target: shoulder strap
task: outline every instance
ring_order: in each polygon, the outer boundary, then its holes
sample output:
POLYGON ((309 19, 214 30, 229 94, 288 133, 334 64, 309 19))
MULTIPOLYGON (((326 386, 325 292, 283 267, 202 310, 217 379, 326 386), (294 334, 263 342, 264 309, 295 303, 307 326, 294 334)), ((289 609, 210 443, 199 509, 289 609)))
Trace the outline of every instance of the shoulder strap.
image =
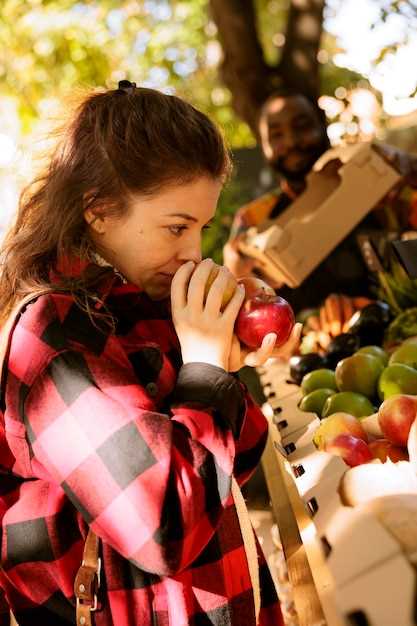
MULTIPOLYGON (((88 626, 92 625, 91 614, 97 607, 97 592, 100 582, 100 572, 101 562, 98 556, 99 550, 99 538, 89 529, 83 552, 83 560, 76 577, 74 587, 77 603, 76 611, 77 625, 88 626)), ((13 309, 0 332, 0 410, 4 412, 5 408, 5 390, 7 379, 7 366, 13 333, 21 315, 29 304, 35 301, 42 296, 52 292, 49 288, 26 295, 13 309)))
POLYGON ((74 583, 74 591, 76 598, 76 622, 77 626, 92 626, 93 612, 97 610, 98 603, 97 599, 97 595, 100 584, 100 580, 101 560, 98 556, 99 550, 99 539, 90 527, 85 543, 82 563, 77 573, 74 583))

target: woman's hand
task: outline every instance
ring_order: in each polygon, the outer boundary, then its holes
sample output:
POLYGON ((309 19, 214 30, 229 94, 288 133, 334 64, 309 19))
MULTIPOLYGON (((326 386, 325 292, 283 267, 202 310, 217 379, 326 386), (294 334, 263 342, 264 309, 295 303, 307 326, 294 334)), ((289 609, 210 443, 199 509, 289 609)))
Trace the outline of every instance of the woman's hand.
POLYGON ((191 362, 203 362, 215 365, 229 371, 229 363, 232 346, 234 323, 244 299, 244 287, 237 286, 234 294, 223 310, 222 301, 227 287, 233 277, 227 268, 221 267, 205 298, 205 289, 208 278, 215 264, 211 259, 204 259, 197 267, 191 262, 185 264, 179 268, 173 279, 171 287, 171 305, 173 322, 179 339, 184 364, 191 362))
POLYGON ((297 350, 300 342, 302 327, 302 323, 296 323, 289 338, 285 344, 278 348, 275 348, 276 333, 268 333, 264 338, 261 347, 255 351, 251 351, 242 346, 236 336, 233 336, 231 353, 229 363, 229 371, 237 371, 245 365, 252 367, 258 367, 264 364, 270 358, 280 358, 287 361, 297 350))

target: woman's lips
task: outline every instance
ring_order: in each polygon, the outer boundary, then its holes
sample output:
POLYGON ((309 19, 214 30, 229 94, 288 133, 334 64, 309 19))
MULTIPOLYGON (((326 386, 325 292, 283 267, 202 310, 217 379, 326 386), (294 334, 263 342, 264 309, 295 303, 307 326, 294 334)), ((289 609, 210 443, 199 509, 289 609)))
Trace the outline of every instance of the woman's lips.
POLYGON ((174 274, 170 274, 162 272, 158 272, 158 276, 165 282, 167 282, 172 281, 173 275, 174 274))

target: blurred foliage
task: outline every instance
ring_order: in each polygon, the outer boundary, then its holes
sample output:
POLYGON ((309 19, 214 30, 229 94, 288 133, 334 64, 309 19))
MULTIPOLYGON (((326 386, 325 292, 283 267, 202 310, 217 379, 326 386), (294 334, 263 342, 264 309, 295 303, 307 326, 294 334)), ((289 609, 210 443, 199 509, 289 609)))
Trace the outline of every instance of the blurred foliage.
MULTIPOLYGON (((254 139, 246 125, 237 118, 230 105, 232 95, 221 83, 218 74, 218 64, 221 58, 221 49, 216 37, 216 27, 209 17, 208 0, 48 0, 2 0, 0 7, 0 94, 14 96, 18 102, 24 132, 30 131, 38 118, 44 116, 54 99, 61 99, 76 86, 94 87, 99 86, 113 87, 121 78, 128 78, 140 84, 174 92, 188 99, 215 119, 224 129, 228 141, 234 148, 254 145, 254 139)), ((282 0, 254 0, 259 34, 266 60, 271 63, 278 62, 285 40, 284 33, 289 2, 282 0)), ((353 72, 335 66, 331 62, 321 65, 321 93, 331 93, 336 86, 350 86, 360 78, 353 72)), ((331 37, 325 35, 323 43, 330 59, 336 47, 331 37)))
MULTIPOLYGON (((371 25, 371 29, 375 31, 385 31, 386 35, 383 39, 388 41, 385 45, 381 45, 372 61, 374 67, 380 66, 379 70, 383 72, 383 63, 389 55, 394 55, 401 47, 410 43, 411 37, 414 37, 417 30, 417 0, 368 0, 375 11, 375 17, 371 25)), ((341 6, 344 0, 327 0, 327 11, 331 14, 337 13, 341 6)), ((417 94, 417 74, 414 70, 415 82, 415 86, 407 96, 412 97, 417 94)))
MULTIPOLYGON (((379 0, 378 4, 378 17, 372 26, 374 30, 382 24, 386 24, 395 19, 401 27, 400 31, 402 35, 401 41, 397 41, 391 42, 380 49, 379 53, 374 62, 377 65, 383 62, 388 55, 395 53, 399 46, 408 43, 410 38, 410 34, 416 32, 417 26, 417 0, 379 0)), ((417 94, 417 74, 415 73, 416 77, 415 88, 409 95, 410 98, 417 94)))
POLYGON ((0 93, 15 97, 18 102, 24 131, 29 131, 55 98, 61 99, 76 86, 97 86, 114 87, 120 79, 127 78, 145 86, 150 86, 181 95, 212 116, 222 125, 229 140, 236 146, 254 143, 249 130, 233 113, 230 106, 230 93, 220 84, 217 69, 220 47, 216 39, 216 28, 207 15, 207 0, 178 1, 158 0, 83 0, 76 2, 69 0, 2 0, 0 7, 0 93))
MULTIPOLYGON (((221 83, 218 71, 221 53, 215 24, 210 20, 207 0, 0 0, 0 96, 12 97, 17 102, 23 133, 30 133, 38 121, 50 115, 56 101, 65 100, 76 87, 114 87, 120 79, 127 78, 140 84, 180 95, 208 114, 221 125, 229 145, 234 148, 254 146, 255 140, 249 129, 234 113, 231 106, 231 94, 221 83)), ((273 64, 278 61, 285 41, 285 30, 289 0, 254 0, 258 32, 267 62, 273 64)), ((232 217, 237 207, 250 198, 251 192, 232 180, 223 193, 215 223, 205 236, 204 253, 220 260, 222 243, 226 240, 232 217)), ((337 86, 352 87, 361 77, 355 73, 332 64, 331 58, 337 49, 334 39, 326 34, 323 38, 326 62, 321 63, 321 93, 332 94, 337 86)), ((390 5, 396 10, 404 9, 402 0, 390 0, 390 5)), ((389 11, 388 0, 381 0, 381 5, 389 11)))
POLYGON ((204 234, 202 250, 204 257, 211 257, 218 263, 222 263, 222 249, 229 236, 234 215, 238 208, 251 199, 253 195, 253 191, 250 186, 240 179, 233 177, 224 188, 219 201, 215 217, 210 227, 204 234))
POLYGON ((253 0, 257 18, 257 30, 260 42, 262 46, 266 62, 273 65, 279 61, 284 43, 288 9, 288 3, 281 0, 253 0))

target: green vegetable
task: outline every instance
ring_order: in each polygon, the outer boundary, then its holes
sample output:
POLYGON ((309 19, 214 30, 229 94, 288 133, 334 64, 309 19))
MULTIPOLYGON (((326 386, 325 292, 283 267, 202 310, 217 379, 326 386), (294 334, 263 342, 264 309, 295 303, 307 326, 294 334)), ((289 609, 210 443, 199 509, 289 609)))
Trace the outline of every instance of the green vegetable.
POLYGON ((389 345, 399 343, 408 338, 417 335, 417 307, 412 307, 399 314, 390 324, 385 332, 384 343, 389 345))

